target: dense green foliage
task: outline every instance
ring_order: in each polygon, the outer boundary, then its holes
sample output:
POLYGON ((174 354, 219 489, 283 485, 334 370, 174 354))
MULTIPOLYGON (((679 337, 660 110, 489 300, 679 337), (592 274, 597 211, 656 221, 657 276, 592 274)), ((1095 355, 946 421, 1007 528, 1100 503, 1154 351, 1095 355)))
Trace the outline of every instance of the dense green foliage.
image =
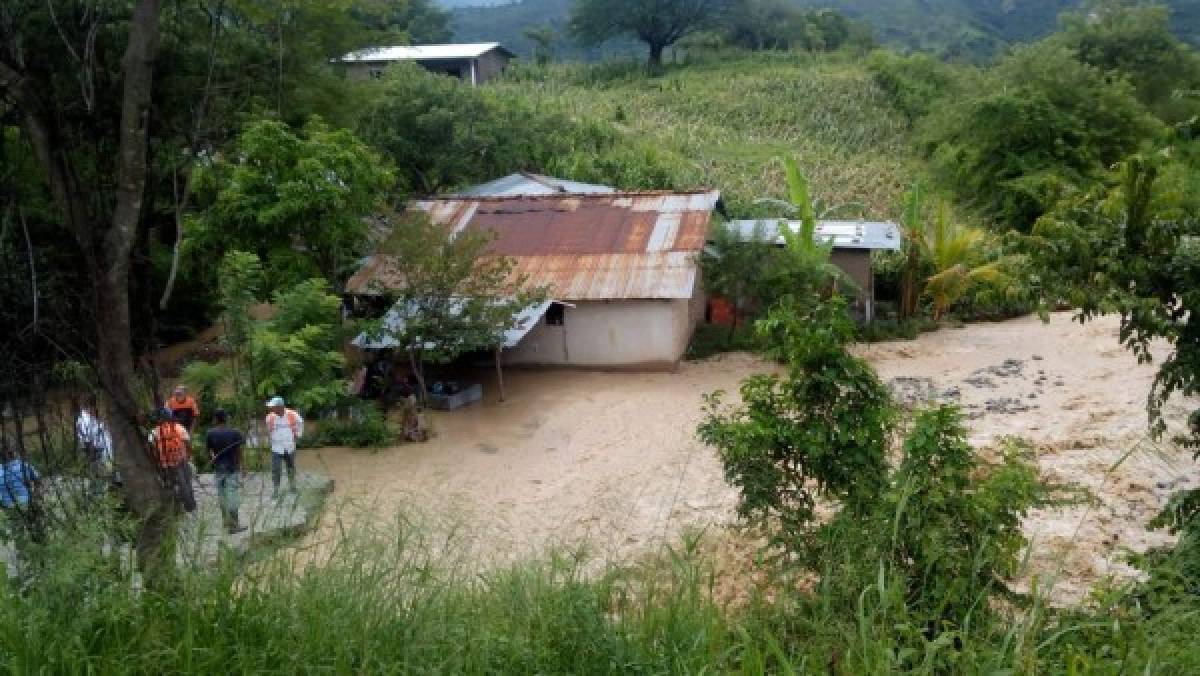
POLYGON ((345 130, 333 130, 315 117, 297 132, 277 120, 259 120, 247 126, 227 152, 211 163, 200 166, 194 177, 199 213, 187 238, 191 265, 201 269, 230 250, 254 251, 265 263, 270 274, 267 289, 276 289, 317 275, 334 281, 346 278, 350 265, 365 253, 369 225, 366 217, 382 206, 393 177, 377 154, 345 130))
POLYGON ((1038 221, 1032 242, 1037 262, 1045 267, 1048 298, 1068 298, 1084 321, 1109 312, 1121 316, 1121 343, 1144 361, 1152 360, 1151 341, 1165 338, 1175 349, 1161 364, 1150 398, 1150 411, 1159 431, 1165 430, 1159 417, 1163 405, 1174 392, 1190 396, 1200 391, 1200 355, 1195 338, 1200 332, 1200 318, 1196 314, 1200 281, 1200 257, 1195 238, 1200 232, 1195 216, 1198 205, 1193 191, 1197 180, 1195 170, 1175 163, 1162 156, 1133 156, 1123 162, 1105 185, 1064 199, 1053 212, 1038 221))
POLYGON ((219 269, 223 340, 229 359, 221 364, 194 363, 185 369, 185 378, 212 407, 217 404, 227 409, 239 421, 253 420, 260 415, 265 398, 281 395, 305 414, 327 411, 342 403, 347 398, 342 347, 347 331, 340 318, 341 300, 329 291, 328 283, 322 278, 312 278, 275 291, 270 298, 274 309, 268 318, 254 319, 252 309, 265 291, 263 266, 256 255, 234 250, 224 256, 219 269))
POLYGON ((888 393, 866 362, 845 352, 855 333, 842 302, 822 301, 818 296, 809 295, 778 304, 757 326, 770 353, 788 366, 787 376, 759 375, 746 380, 741 387, 741 407, 725 407, 722 392, 707 396, 708 418, 698 431, 702 440, 718 449, 729 481, 740 490, 739 514, 759 524, 778 523, 782 542, 794 548, 810 530, 817 498, 833 498, 857 513, 867 508, 882 489, 888 433, 894 414, 888 393))
POLYGON ((868 27, 848 19, 842 14, 829 9, 803 10, 783 0, 739 0, 730 11, 720 32, 728 44, 752 50, 773 49, 801 49, 809 51, 834 51, 848 45, 867 50, 872 44, 871 32, 868 27))
POLYGON ((1037 43, 1017 48, 989 68, 955 67, 925 58, 878 54, 869 62, 876 81, 913 123, 922 153, 929 159, 939 184, 952 190, 960 202, 1004 229, 1026 231, 1066 193, 1096 187, 1113 164, 1144 146, 1162 143, 1170 126, 1192 118, 1200 109, 1192 92, 1197 76, 1196 54, 1172 35, 1160 7, 1098 2, 1089 15, 1067 15, 1063 31, 1037 43))
POLYGON ((939 177, 983 211, 1008 226, 1026 231, 1052 204, 1065 184, 1080 184, 1094 180, 1101 171, 1137 148, 1139 143, 1156 134, 1155 122, 1136 101, 1132 88, 1120 82, 1113 82, 1104 72, 1080 61, 1072 52, 1049 42, 1019 49, 1000 62, 971 96, 931 119, 929 147, 939 177))
POLYGON ((359 122, 360 135, 398 167, 401 188, 409 193, 428 194, 481 182, 521 170, 568 175, 575 179, 631 188, 670 187, 671 174, 645 145, 620 133, 596 118, 574 119, 555 107, 542 105, 523 91, 491 88, 483 89, 470 88, 453 79, 431 74, 411 64, 392 68, 374 93, 359 122))
MULTIPOLYGON (((1042 0, 1031 2, 995 2, 991 0, 782 0, 779 4, 789 9, 832 9, 849 18, 867 25, 883 43, 905 50, 918 50, 951 60, 982 62, 1000 53, 1013 44, 1039 39, 1056 31, 1061 13, 1078 10, 1084 3, 1077 0, 1042 0)), ((549 23, 562 34, 573 0, 521 0, 509 3, 442 0, 442 4, 452 9, 452 23, 456 38, 462 41, 497 40, 525 55, 532 54, 532 45, 522 38, 522 32, 530 25, 549 23)), ((1190 0, 1174 0, 1165 4, 1171 9, 1170 21, 1173 32, 1194 45, 1200 33, 1200 8, 1190 0)), ((570 47, 563 55, 574 58, 598 59, 615 53, 570 47)), ((631 46, 625 45, 616 54, 631 54, 631 46)), ((1100 7, 1124 3, 1087 3, 1100 7)))

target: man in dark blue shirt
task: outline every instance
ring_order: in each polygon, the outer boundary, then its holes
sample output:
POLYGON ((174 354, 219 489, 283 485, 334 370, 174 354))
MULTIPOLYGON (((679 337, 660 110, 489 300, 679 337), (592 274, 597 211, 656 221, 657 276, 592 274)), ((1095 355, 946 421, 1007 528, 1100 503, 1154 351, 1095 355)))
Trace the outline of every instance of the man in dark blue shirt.
POLYGON ((216 425, 206 433, 206 447, 213 465, 216 478, 218 498, 224 524, 230 535, 242 532, 247 529, 239 524, 239 487, 241 463, 241 452, 244 441, 242 434, 227 425, 227 414, 222 408, 213 412, 216 425))

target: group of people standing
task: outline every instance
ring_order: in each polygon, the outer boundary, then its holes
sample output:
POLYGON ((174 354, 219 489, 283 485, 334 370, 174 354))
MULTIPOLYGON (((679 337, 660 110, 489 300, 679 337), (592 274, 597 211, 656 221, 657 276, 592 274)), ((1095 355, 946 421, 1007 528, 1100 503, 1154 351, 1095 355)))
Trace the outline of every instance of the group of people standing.
MULTIPOLYGON (((194 474, 192 466, 192 437, 201 413, 197 401, 180 385, 161 408, 152 415, 152 428, 147 438, 163 477, 171 487, 181 507, 188 513, 195 512, 194 474)), ((218 498, 224 526, 231 535, 245 531, 239 520, 240 482, 243 476, 242 452, 246 437, 231 425, 226 410, 218 409, 212 413, 213 425, 205 432, 204 445, 215 474, 218 498)), ((283 397, 273 397, 266 404, 269 411, 264 421, 271 453, 273 499, 281 498, 282 471, 286 468, 290 492, 297 492, 295 455, 298 442, 304 435, 304 421, 300 414, 287 406, 283 397)), ((122 482, 114 462, 112 437, 93 400, 81 406, 75 425, 76 440, 86 459, 91 490, 97 493, 122 482)), ((5 447, 0 455, 0 507, 7 513, 24 517, 36 515, 39 502, 37 498, 41 477, 34 466, 5 447)))
MULTIPOLYGON (((180 385, 159 414, 159 421, 150 434, 149 442, 157 450, 160 469, 172 484, 185 511, 192 512, 196 505, 192 487, 193 479, 190 461, 191 435, 200 411, 194 399, 180 385)), ((213 414, 213 426, 205 433, 205 447, 215 474, 218 500, 224 526, 231 535, 246 530, 239 520, 240 496, 240 482, 244 472, 242 466, 242 448, 246 441, 242 432, 230 426, 226 410, 218 409, 213 414)), ((273 490, 272 498, 279 499, 283 470, 286 466, 290 492, 297 492, 295 456, 298 441, 304 436, 304 420, 297 411, 287 407, 284 398, 276 396, 267 401, 268 413, 264 421, 272 458, 271 463, 273 490)))

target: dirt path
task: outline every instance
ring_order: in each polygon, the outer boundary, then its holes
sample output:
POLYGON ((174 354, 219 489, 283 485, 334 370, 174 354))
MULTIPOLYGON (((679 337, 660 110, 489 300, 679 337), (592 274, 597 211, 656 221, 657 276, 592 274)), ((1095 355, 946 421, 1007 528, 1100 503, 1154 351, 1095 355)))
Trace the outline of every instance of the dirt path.
MULTIPOLYGON (((482 557, 510 559, 544 551, 545 546, 586 541, 603 557, 627 557, 674 538, 687 529, 730 523, 736 494, 725 484, 713 453, 694 440, 704 392, 735 389, 744 376, 770 367, 747 355, 731 355, 712 361, 686 364, 675 374, 608 374, 565 371, 519 371, 508 374, 508 399, 433 418, 438 437, 426 444, 402 446, 374 453, 331 448, 301 457, 303 466, 328 473, 337 480, 337 496, 380 516, 415 507, 442 524, 455 524, 461 540, 473 543, 482 557)), ((1042 575, 1059 572, 1054 595, 1065 601, 1079 599, 1090 585, 1108 575, 1128 575, 1132 571, 1116 561, 1123 546, 1141 549, 1170 541, 1164 534, 1147 532, 1143 526, 1170 493, 1197 474, 1188 453, 1171 448, 1143 449, 1124 457, 1146 437, 1145 398, 1156 366, 1139 364, 1116 343, 1116 322, 1104 320, 1082 327, 1057 314, 1048 325, 1033 318, 944 330, 913 341, 861 346, 857 351, 874 364, 886 382, 899 377, 906 392, 959 401, 969 413, 973 442, 983 448, 1010 434, 1038 443, 1038 465, 1045 479, 1082 485, 1096 496, 1095 504, 1040 510, 1026 519, 1026 532, 1034 539, 1033 570, 1042 575)), ((1177 405, 1170 410, 1178 420, 1184 409, 1177 405)))

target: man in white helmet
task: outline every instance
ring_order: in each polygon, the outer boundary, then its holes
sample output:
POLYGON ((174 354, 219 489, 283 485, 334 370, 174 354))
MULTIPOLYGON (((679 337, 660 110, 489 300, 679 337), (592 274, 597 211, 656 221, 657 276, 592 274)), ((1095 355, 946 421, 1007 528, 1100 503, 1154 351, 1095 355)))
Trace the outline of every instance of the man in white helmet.
POLYGON ((279 498, 282 469, 285 464, 287 468, 290 492, 296 492, 296 483, 295 454, 298 440, 303 436, 304 421, 296 411, 287 407, 284 398, 276 396, 270 399, 266 404, 270 411, 265 420, 272 456, 273 497, 279 498))

